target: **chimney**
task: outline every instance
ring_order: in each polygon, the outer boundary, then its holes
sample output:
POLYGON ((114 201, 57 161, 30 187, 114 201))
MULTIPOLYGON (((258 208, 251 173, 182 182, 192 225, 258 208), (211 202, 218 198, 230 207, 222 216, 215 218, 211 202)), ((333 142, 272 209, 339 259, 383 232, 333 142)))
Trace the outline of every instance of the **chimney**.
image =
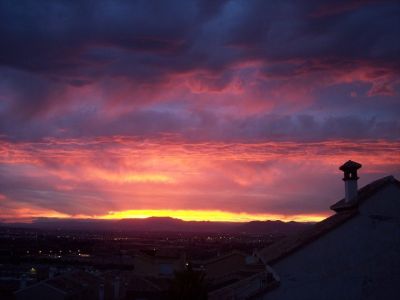
POLYGON ((357 170, 361 168, 363 166, 362 165, 356 162, 349 160, 340 167, 339 169, 343 171, 344 173, 343 181, 345 182, 345 202, 348 203, 356 198, 358 190, 357 181, 359 178, 357 175, 357 170))

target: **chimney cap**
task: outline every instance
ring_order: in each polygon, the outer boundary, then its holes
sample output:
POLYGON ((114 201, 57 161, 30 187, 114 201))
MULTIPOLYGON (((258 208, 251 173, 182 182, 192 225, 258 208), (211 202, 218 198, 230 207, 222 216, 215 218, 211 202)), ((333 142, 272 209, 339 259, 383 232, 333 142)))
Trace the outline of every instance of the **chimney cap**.
POLYGON ((357 170, 363 166, 359 163, 349 160, 341 166, 340 165, 339 169, 345 172, 348 171, 353 171, 357 170))

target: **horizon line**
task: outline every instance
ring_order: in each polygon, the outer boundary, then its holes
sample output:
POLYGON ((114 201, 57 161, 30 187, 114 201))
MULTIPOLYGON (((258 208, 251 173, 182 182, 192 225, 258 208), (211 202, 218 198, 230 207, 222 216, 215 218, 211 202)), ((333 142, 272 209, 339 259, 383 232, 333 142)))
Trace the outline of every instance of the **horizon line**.
POLYGON ((293 221, 298 222, 318 222, 328 217, 329 214, 319 213, 321 214, 267 214, 240 212, 233 212, 217 210, 184 210, 158 209, 151 209, 149 210, 134 210, 110 211, 106 214, 100 215, 85 215, 79 214, 75 215, 56 212, 57 211, 34 212, 28 213, 19 217, 9 218, 0 217, 0 222, 5 224, 18 223, 24 223, 29 224, 41 219, 68 220, 135 220, 154 218, 169 218, 189 222, 207 222, 230 223, 244 223, 254 221, 276 221, 289 222, 293 221))

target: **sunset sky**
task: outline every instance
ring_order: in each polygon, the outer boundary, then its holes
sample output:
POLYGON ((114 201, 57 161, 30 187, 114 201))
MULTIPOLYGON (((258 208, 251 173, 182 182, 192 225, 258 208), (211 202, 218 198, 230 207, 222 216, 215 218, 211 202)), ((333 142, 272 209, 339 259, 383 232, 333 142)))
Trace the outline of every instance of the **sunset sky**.
POLYGON ((315 221, 331 214, 328 207, 343 197, 344 187, 339 166, 350 159, 361 163, 359 186, 386 175, 400 176, 400 5, 398 1, 285 1, 188 1, 12 1, 0 0, 0 222, 28 221, 39 217, 86 218, 114 218, 168 216, 189 220, 241 221, 273 219, 315 221))

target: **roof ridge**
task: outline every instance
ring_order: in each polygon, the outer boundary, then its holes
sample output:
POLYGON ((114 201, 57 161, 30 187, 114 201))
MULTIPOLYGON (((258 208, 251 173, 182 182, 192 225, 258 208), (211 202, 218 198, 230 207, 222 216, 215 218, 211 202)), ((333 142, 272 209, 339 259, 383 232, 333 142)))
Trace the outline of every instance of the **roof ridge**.
POLYGON ((351 209, 357 207, 361 203, 374 194, 379 190, 385 186, 390 183, 394 183, 400 186, 400 182, 392 175, 388 175, 380 178, 364 186, 358 190, 358 195, 351 201, 346 203, 344 198, 343 198, 337 202, 330 206, 330 209, 338 212, 344 210, 351 209))
MULTIPOLYGON (((357 205, 353 203, 344 205, 344 198, 330 207, 337 212, 336 213, 325 219, 315 224, 310 228, 296 234, 288 236, 259 251, 258 255, 264 263, 269 264, 273 263, 294 252, 300 248, 312 242, 328 232, 338 227, 358 214, 357 205)), ((367 199, 389 183, 394 183, 400 187, 400 182, 394 176, 390 175, 376 180, 359 189, 359 195, 357 201, 363 201, 367 199)))
POLYGON ((193 261, 196 263, 201 263, 205 264, 215 262, 233 255, 238 254, 245 256, 247 256, 247 253, 244 252, 237 249, 233 249, 232 251, 222 254, 223 255, 207 258, 208 259, 193 261))
POLYGON ((264 263, 269 264, 273 263, 290 254, 294 252, 300 248, 312 242, 317 239, 324 234, 337 227, 341 225, 359 213, 354 209, 336 213, 323 220, 300 232, 296 234, 290 235, 284 238, 261 250, 259 253, 261 259, 264 263))

